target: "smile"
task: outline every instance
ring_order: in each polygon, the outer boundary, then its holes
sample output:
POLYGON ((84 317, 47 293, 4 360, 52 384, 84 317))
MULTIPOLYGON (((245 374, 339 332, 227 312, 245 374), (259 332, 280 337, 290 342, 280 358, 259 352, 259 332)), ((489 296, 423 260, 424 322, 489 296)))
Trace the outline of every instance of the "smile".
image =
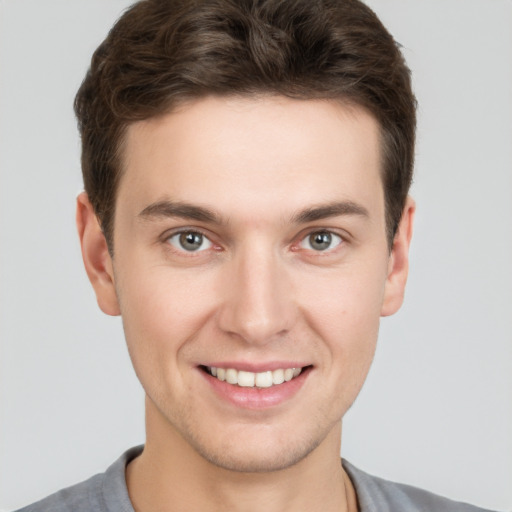
POLYGON ((265 371, 256 373, 230 368, 205 367, 208 373, 220 381, 224 381, 230 384, 242 387, 248 387, 267 388, 278 385, 290 381, 301 374, 303 368, 288 368, 265 371))

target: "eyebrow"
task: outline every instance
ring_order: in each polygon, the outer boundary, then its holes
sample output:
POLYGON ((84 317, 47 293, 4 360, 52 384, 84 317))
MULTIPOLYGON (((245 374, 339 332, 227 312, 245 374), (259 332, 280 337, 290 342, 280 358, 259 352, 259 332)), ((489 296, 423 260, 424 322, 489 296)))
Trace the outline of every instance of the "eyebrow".
POLYGON ((145 208, 139 213, 139 217, 144 218, 162 218, 175 217, 216 224, 226 224, 215 212, 207 208, 187 203, 167 200, 163 200, 151 204, 145 208))
MULTIPOLYGON (((139 213, 139 217, 148 219, 155 218, 170 218, 175 217, 220 225, 224 225, 228 223, 211 209, 183 202, 177 202, 169 200, 162 200, 151 204, 146 207, 139 213)), ((338 216, 353 215, 365 217, 369 217, 368 211, 365 207, 351 201, 340 201, 308 208, 301 211, 292 216, 291 223, 301 224, 338 216)))
POLYGON ((338 216, 353 215, 369 218, 369 211, 363 206, 351 201, 340 201, 314 207, 308 208, 299 212, 292 217, 292 221, 297 224, 306 223, 338 216))

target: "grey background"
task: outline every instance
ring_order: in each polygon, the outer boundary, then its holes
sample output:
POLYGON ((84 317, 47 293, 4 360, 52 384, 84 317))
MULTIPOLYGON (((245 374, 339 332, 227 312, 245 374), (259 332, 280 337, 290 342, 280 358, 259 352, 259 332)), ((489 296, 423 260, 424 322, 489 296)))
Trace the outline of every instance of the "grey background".
MULTIPOLYGON (((388 478, 421 486, 450 497, 501 510, 512 510, 512 1, 505 0, 373 0, 369 2, 402 45, 412 70, 420 107, 416 182, 413 189, 418 208, 407 302, 397 316, 383 320, 377 356, 367 384, 344 422, 343 455, 361 468, 388 478)), ((92 52, 128 2, 119 0, 2 0, 0 8, 0 509, 13 509, 105 469, 127 447, 144 441, 143 395, 127 357, 119 318, 104 317, 97 307, 82 265, 74 224, 74 198, 81 189, 78 139, 71 104, 92 52)))

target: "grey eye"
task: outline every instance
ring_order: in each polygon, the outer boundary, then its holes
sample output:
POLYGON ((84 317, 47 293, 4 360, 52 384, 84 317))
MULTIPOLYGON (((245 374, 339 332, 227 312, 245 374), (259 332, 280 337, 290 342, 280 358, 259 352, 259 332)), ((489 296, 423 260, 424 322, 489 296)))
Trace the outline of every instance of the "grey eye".
POLYGON ((342 241, 341 237, 331 232, 325 231, 318 231, 310 234, 301 241, 301 247, 311 250, 318 251, 325 251, 337 247, 342 241))
POLYGON ((212 244, 202 233, 193 231, 187 231, 183 232, 177 233, 169 238, 169 243, 178 249, 183 251, 190 252, 198 252, 210 248, 212 244))

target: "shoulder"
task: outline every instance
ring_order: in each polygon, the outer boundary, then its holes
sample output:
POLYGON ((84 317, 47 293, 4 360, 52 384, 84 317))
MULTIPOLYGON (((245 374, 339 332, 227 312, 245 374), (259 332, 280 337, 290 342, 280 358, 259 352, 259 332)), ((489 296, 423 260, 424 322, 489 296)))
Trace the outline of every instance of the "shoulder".
POLYGON ((98 474, 85 481, 63 489, 39 501, 21 509, 15 512, 134 512, 128 494, 125 477, 126 464, 141 453, 143 447, 139 446, 128 450, 103 473, 98 474))
POLYGON ((57 512, 68 512, 97 511, 104 511, 97 503, 102 484, 104 474, 98 474, 83 482, 61 490, 39 501, 17 511, 18 512, 44 512, 48 511, 57 512))
POLYGON ((412 486, 392 482, 368 474, 356 468, 343 459, 342 464, 350 477, 357 494, 361 512, 488 512, 492 512, 464 503, 451 500, 412 486))

